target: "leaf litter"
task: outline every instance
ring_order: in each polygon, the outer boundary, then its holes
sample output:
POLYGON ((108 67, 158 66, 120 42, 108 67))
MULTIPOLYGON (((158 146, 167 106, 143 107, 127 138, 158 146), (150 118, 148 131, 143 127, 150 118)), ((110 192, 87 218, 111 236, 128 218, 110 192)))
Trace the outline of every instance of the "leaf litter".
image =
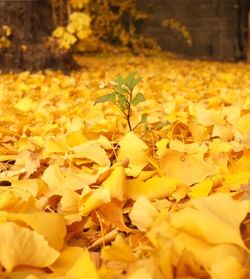
POLYGON ((250 65, 212 62, 174 60, 161 56, 147 58, 124 55, 97 58, 91 57, 77 58, 88 69, 74 72, 67 76, 59 72, 7 74, 0 75, 0 236, 0 278, 63 278, 67 279, 98 278, 126 278, 130 279, 153 278, 186 279, 190 278, 235 279, 249 278, 250 254, 250 166, 250 65), (102 102, 94 105, 97 98, 109 93, 99 87, 100 83, 107 84, 116 76, 129 73, 136 69, 144 79, 138 84, 141 96, 145 95, 145 101, 136 106, 131 117, 132 127, 141 121, 141 115, 148 116, 135 131, 130 131, 118 108, 102 102))

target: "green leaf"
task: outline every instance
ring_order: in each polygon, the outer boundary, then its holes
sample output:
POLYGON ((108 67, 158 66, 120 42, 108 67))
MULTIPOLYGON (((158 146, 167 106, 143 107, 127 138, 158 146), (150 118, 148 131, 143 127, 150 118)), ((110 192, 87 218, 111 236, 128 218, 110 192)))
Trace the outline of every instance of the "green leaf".
POLYGON ((126 102, 127 100, 125 95, 119 95, 118 98, 118 102, 119 106, 123 111, 126 107, 126 102))
POLYGON ((166 122, 161 122, 157 123, 157 126, 156 124, 155 129, 159 130, 166 126, 170 124, 170 122, 168 121, 164 121, 166 122))
POLYGON ((119 95, 122 95, 128 93, 128 92, 127 88, 126 88, 119 86, 115 86, 114 88, 115 92, 119 95))
POLYGON ((135 97, 131 100, 131 104, 135 106, 144 101, 145 101, 144 95, 141 93, 137 93, 135 97))
POLYGON ((119 76, 115 79, 115 83, 120 87, 124 84, 126 83, 126 79, 124 77, 120 76, 119 76))
POLYGON ((99 104, 97 103, 110 102, 115 103, 116 97, 116 93, 114 92, 107 94, 100 97, 95 101, 94 105, 99 104))
POLYGON ((139 122, 144 123, 148 122, 147 121, 147 115, 148 117, 147 113, 143 113, 141 117, 141 121, 139 122))
POLYGON ((113 86, 115 92, 119 95, 121 95, 128 92, 128 89, 126 87, 126 79, 123 77, 122 76, 118 76, 115 80, 114 82, 115 82, 114 88, 113 86))
POLYGON ((126 80, 126 84, 130 90, 133 90, 135 87, 142 79, 141 77, 136 77, 137 73, 138 72, 130 72, 127 77, 126 80))

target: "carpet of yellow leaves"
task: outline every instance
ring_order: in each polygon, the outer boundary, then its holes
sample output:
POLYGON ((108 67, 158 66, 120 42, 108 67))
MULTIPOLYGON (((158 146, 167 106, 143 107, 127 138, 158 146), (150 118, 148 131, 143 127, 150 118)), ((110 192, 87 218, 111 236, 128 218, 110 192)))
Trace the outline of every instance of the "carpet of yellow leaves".
POLYGON ((146 58, 127 55, 113 57, 86 57, 81 59, 84 68, 67 76, 59 72, 5 74, 0 77, 0 278, 21 279, 51 278, 80 279, 86 278, 95 279, 121 278, 136 279, 166 278, 189 279, 193 278, 232 279, 249 278, 250 252, 250 66, 242 64, 173 60, 161 56, 146 58), (129 132, 125 121, 119 111, 109 103, 94 105, 95 98, 109 92, 99 88, 100 83, 108 83, 119 74, 123 75, 136 70, 144 78, 138 87, 147 100, 136 107, 131 122, 138 123, 143 112, 148 114, 148 130, 142 124, 135 132, 129 132), (167 121, 169 125, 158 125, 167 121))

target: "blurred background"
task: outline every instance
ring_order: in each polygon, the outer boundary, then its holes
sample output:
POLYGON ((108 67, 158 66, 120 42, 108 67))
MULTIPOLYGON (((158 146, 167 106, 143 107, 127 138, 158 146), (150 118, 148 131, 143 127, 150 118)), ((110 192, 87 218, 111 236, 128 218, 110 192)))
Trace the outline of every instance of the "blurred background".
POLYGON ((17 70, 32 70, 48 68, 65 68, 70 69, 76 67, 75 55, 83 54, 88 55, 118 53, 129 51, 136 54, 149 55, 156 52, 165 51, 173 55, 193 59, 192 58, 226 61, 246 61, 250 51, 249 34, 249 22, 250 0, 244 0, 25 0, 21 1, 9 0, 0 0, 0 57, 2 71, 17 70))

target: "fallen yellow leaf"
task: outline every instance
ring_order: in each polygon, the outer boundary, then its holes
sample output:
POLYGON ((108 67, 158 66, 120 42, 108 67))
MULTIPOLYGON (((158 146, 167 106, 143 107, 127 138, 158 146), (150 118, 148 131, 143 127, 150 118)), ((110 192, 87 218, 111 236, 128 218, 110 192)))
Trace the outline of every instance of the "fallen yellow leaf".
POLYGON ((155 199, 165 198, 171 195, 176 189, 179 182, 177 178, 173 177, 163 176, 165 177, 154 177, 147 180, 145 182, 139 179, 133 179, 127 180, 125 194, 126 198, 132 199, 134 200, 138 199, 141 195, 143 195, 150 200, 155 199))
POLYGON ((12 271, 14 267, 23 265, 37 267, 46 267, 54 263, 57 258, 59 257, 60 253, 53 248, 49 246, 47 241, 38 233, 27 228, 23 227, 11 222, 5 223, 0 223, 0 262, 3 267, 8 271, 12 271), (11 253, 8 252, 11 251, 11 253))
POLYGON ((117 161, 121 161, 125 159, 128 159, 129 164, 127 168, 125 170, 126 174, 130 176, 136 177, 141 171, 148 163, 146 156, 146 152, 148 148, 146 144, 137 136, 136 136, 134 132, 127 133, 119 142, 120 149, 119 149, 117 161))
POLYGON ((183 184, 191 185, 195 183, 202 182, 206 177, 211 176, 214 172, 212 168, 208 163, 203 160, 196 157, 190 154, 185 153, 171 150, 166 150, 164 154, 160 158, 160 166, 166 175, 171 176, 178 178, 180 182, 185 183, 183 184))

